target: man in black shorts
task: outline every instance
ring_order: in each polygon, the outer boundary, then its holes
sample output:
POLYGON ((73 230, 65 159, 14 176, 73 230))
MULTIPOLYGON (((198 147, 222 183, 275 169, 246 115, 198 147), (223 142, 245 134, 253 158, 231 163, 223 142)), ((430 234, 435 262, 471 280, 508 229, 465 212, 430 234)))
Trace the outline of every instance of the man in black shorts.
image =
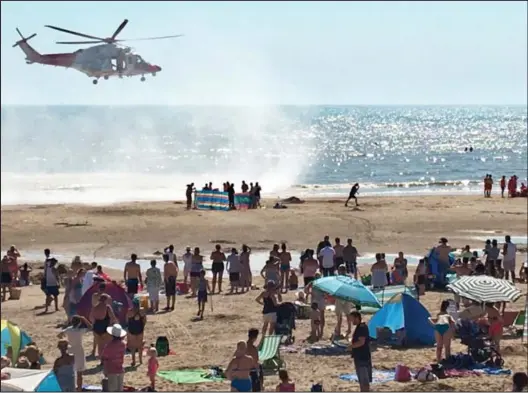
POLYGON ((368 327, 362 320, 361 313, 358 311, 352 311, 350 315, 353 324, 356 326, 349 349, 352 353, 352 356, 361 392, 368 392, 370 389, 370 384, 372 381, 372 366, 369 331, 368 327))
POLYGON ((359 206, 356 195, 357 193, 358 195, 359 185, 358 183, 355 183, 352 187, 348 198, 346 202, 345 203, 345 207, 347 207, 350 200, 353 199, 355 200, 356 206, 359 206))

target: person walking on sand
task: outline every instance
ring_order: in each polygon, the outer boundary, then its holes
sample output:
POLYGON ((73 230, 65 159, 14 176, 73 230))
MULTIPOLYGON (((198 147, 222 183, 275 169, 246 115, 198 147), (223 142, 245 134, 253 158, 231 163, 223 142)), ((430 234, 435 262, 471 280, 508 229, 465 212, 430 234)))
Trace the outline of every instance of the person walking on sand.
POLYGON ((209 283, 207 279, 205 270, 201 270, 198 285, 197 299, 198 305, 198 311, 197 316, 201 319, 203 319, 204 315, 205 304, 207 303, 208 293, 212 293, 209 283))
POLYGON ((224 263, 226 261, 226 257, 222 250, 221 245, 217 244, 214 251, 211 254, 210 258, 212 261, 212 271, 213 275, 212 282, 212 291, 213 295, 215 292, 217 281, 218 283, 218 293, 222 293, 222 285, 223 273, 225 268, 224 263))
POLYGON ((359 206, 358 201, 356 195, 360 193, 358 192, 360 187, 358 183, 355 183, 352 187, 350 191, 349 196, 346 202, 345 203, 345 207, 347 207, 350 200, 353 199, 355 200, 356 206, 359 206))
POLYGON ((442 352, 445 351, 445 359, 449 358, 451 354, 451 342, 453 335, 455 326, 455 322, 452 316, 448 312, 448 310, 450 303, 447 299, 441 302, 440 311, 435 322, 430 316, 429 321, 435 330, 436 348, 436 360, 439 364, 442 360, 442 352))
POLYGON ((275 326, 277 319, 277 314, 276 312, 279 302, 276 294, 277 290, 277 286, 276 282, 272 281, 267 281, 265 286, 265 290, 255 299, 257 303, 263 306, 262 312, 263 316, 263 321, 262 334, 265 335, 267 331, 269 335, 273 335, 275 331, 275 326))
POLYGON ((281 243, 281 250, 278 256, 280 260, 280 286, 283 291, 288 292, 288 286, 290 270, 290 264, 292 260, 291 253, 287 251, 287 247, 285 243, 281 243))
POLYGON ((255 361, 251 356, 247 355, 247 347, 245 341, 238 341, 234 356, 228 365, 225 372, 226 378, 231 381, 231 392, 252 392, 252 384, 250 376, 250 371, 258 366, 255 361))
POLYGON ((165 293, 167 300, 167 304, 164 310, 167 311, 174 310, 175 306, 176 290, 176 282, 178 270, 177 266, 174 262, 169 260, 169 256, 166 254, 163 255, 164 263, 164 275, 165 293))
POLYGON ((107 332, 111 337, 111 341, 106 346, 102 354, 103 366, 103 372, 107 379, 109 392, 123 392, 124 376, 125 371, 123 366, 126 352, 126 346, 124 339, 128 333, 118 324, 114 324, 107 328, 107 332))
POLYGON ((243 293, 245 289, 248 292, 252 286, 252 277, 251 266, 250 262, 251 248, 243 243, 242 247, 242 251, 240 254, 239 260, 241 265, 240 280, 240 285, 242 288, 243 293))
POLYGON ((187 246, 185 252, 182 257, 183 262, 184 266, 184 283, 185 285, 189 284, 189 277, 191 270, 192 262, 192 258, 191 247, 187 246))
POLYGON ((352 356, 361 392, 370 392, 370 384, 372 381, 372 360, 370 346, 370 338, 368 326, 362 321, 362 317, 360 311, 352 311, 351 315, 352 322, 355 327, 351 343, 348 348, 352 352, 352 356))
POLYGON ((139 298, 135 298, 132 302, 132 308, 128 311, 127 316, 128 325, 127 346, 131 353, 132 359, 131 365, 133 368, 136 364, 136 352, 138 353, 139 363, 142 364, 143 360, 144 332, 147 319, 145 313, 141 310, 139 298))
POLYGON ((146 272, 146 277, 145 281, 147 289, 149 295, 150 307, 151 312, 155 313, 159 311, 159 293, 161 289, 162 283, 162 278, 160 269, 155 265, 157 264, 156 260, 151 260, 151 266, 146 272))
POLYGON ((511 236, 506 234, 505 238, 505 242, 503 248, 503 256, 504 254, 503 263, 503 267, 505 276, 503 277, 507 280, 509 280, 510 272, 511 274, 512 282, 515 283, 516 255, 517 248, 515 244, 511 240, 511 236))
POLYGON ((124 280, 126 284, 127 288, 127 293, 131 298, 139 292, 139 287, 143 285, 140 265, 137 262, 137 254, 131 254, 131 260, 125 264, 124 273, 124 280))
POLYGON ((197 291, 201 272, 203 269, 203 257, 200 253, 200 248, 195 246, 193 255, 190 275, 191 283, 191 296, 195 298, 197 291))

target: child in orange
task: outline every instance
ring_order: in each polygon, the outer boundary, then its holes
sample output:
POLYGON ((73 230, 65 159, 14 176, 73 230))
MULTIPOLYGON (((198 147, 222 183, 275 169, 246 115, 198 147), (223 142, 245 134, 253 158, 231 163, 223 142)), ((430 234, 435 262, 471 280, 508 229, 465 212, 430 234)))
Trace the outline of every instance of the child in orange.
POLYGON ((150 347, 148 351, 149 360, 148 361, 148 367, 147 376, 149 377, 152 390, 155 391, 155 379, 157 372, 159 368, 159 363, 157 357, 157 351, 155 347, 150 347))
POLYGON ((286 370, 281 369, 280 371, 279 369, 279 378, 281 382, 277 385, 276 390, 276 392, 295 392, 295 385, 294 383, 290 381, 288 373, 286 370))

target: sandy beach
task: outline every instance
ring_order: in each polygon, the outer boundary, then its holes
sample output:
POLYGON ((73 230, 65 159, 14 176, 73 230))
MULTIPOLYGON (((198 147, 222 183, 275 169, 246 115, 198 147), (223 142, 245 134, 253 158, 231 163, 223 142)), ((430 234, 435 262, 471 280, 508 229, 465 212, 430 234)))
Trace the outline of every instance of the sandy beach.
MULTIPOLYGON (((2 250, 14 243, 24 257, 24 253, 42 253, 43 248, 50 248, 54 254, 81 255, 86 262, 100 258, 126 258, 133 252, 147 257, 169 244, 174 244, 180 255, 186 245, 201 247, 203 255, 209 255, 217 242, 226 248, 246 243, 255 250, 269 250, 273 243, 286 242, 291 250, 314 248, 323 236, 352 238, 360 253, 386 252, 422 255, 444 235, 455 248, 470 244, 474 249, 482 249, 484 238, 495 238, 502 242, 505 234, 527 237, 527 200, 523 198, 507 199, 496 197, 485 199, 479 196, 447 196, 433 196, 360 198, 360 206, 344 208, 344 200, 310 199, 303 204, 289 205, 287 209, 271 209, 275 201, 265 200, 266 209, 228 212, 187 211, 181 202, 131 203, 107 206, 67 205, 2 206, 2 250)), ((146 343, 152 342, 160 335, 167 335, 176 355, 160 358, 161 370, 215 366, 226 367, 237 341, 246 337, 248 327, 261 327, 260 307, 253 301, 259 292, 254 291, 236 296, 216 295, 212 297, 214 311, 207 309, 204 322, 190 322, 196 311, 195 299, 178 298, 175 312, 150 316, 146 331, 146 343)), ((298 391, 308 391, 312 383, 323 382, 325 391, 359 391, 358 383, 340 381, 339 374, 354 372, 350 356, 328 357, 305 355, 303 341, 309 334, 309 321, 298 321, 297 336, 298 353, 281 353, 298 391)), ((37 286, 23 288, 22 300, 2 303, 2 318, 12 320, 28 332, 44 351, 49 365, 57 354, 55 338, 59 331, 56 325, 64 321, 64 312, 39 315, 44 296, 37 286)), ((428 384, 413 382, 402 384, 394 382, 372 385, 374 391, 499 391, 510 387, 510 378, 502 376, 473 376, 462 378, 451 378, 428 384)), ((372 353, 374 366, 379 369, 392 369, 401 363, 415 369, 434 362, 434 348, 399 350, 380 348, 372 353)), ((518 339, 505 339, 503 344, 506 367, 516 371, 527 371, 527 353, 518 339)), ((158 391, 228 391, 228 382, 194 385, 178 385, 159 379, 158 391)), ((140 366, 137 370, 126 372, 125 384, 140 387, 147 386, 146 366, 140 366)), ((429 292, 421 300, 431 313, 437 313, 441 300, 450 295, 429 292)), ((325 336, 327 342, 335 324, 335 315, 329 311, 325 336)), ((278 380, 276 376, 266 377, 266 391, 273 391, 278 380)), ((526 243, 519 242, 518 266, 526 257, 526 243)), ((100 383, 100 375, 86 376, 86 382, 100 383)), ((522 297, 510 308, 519 310, 525 305, 522 297)), ((87 352, 91 346, 91 336, 86 335, 84 345, 87 352)), ((104 269, 117 278, 122 278, 122 272, 104 269)), ((458 342, 453 348, 453 352, 464 351, 458 342)), ((290 293, 284 298, 292 301, 294 295, 290 293)), ((528 289, 518 284, 524 293, 528 289)), ((69 263, 71 259, 58 262, 69 263)))

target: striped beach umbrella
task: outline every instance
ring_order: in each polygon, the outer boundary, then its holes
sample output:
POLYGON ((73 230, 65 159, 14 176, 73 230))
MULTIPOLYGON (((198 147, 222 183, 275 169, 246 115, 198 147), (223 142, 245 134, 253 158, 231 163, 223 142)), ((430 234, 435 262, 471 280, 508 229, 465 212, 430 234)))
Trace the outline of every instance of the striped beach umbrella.
POLYGON ((484 275, 479 275, 475 276, 463 276, 452 283, 447 285, 447 288, 451 289, 454 293, 462 297, 479 302, 485 303, 506 302, 515 302, 521 295, 521 291, 508 281, 507 280, 499 279, 484 275))

